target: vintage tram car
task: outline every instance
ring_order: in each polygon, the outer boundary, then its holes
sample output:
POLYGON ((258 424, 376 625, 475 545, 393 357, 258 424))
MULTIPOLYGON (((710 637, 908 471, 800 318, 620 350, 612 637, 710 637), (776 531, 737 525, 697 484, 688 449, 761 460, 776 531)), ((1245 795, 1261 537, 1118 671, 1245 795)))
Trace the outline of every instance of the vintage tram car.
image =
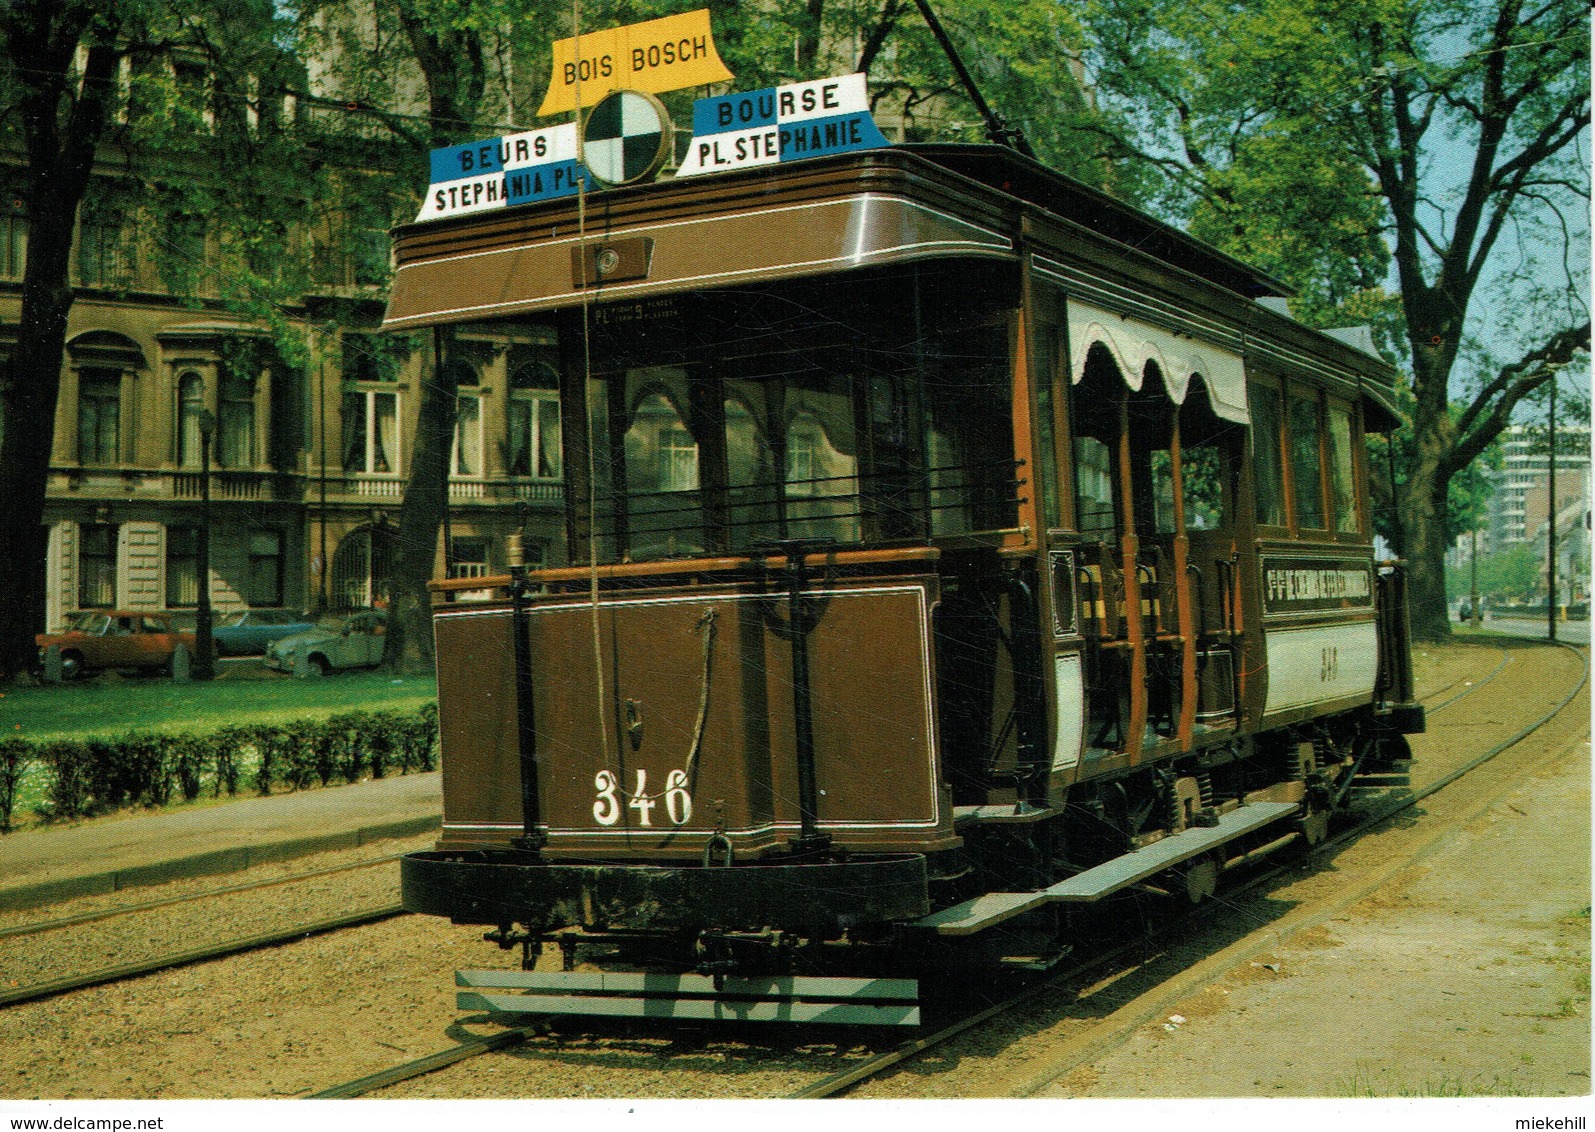
POLYGON ((699 972, 800 971, 929 953, 926 944, 1043 922, 1137 884, 1202 898, 1228 865, 1290 842, 1317 842, 1359 775, 1392 769, 1424 717, 1414 700, 1399 566, 1375 561, 1364 434, 1393 429, 1392 372, 1355 333, 1319 333, 1291 319, 1277 281, 1025 157, 995 146, 903 146, 608 191, 400 230, 389 328, 441 328, 440 343, 490 342, 544 374, 564 485, 567 564, 434 584, 444 808, 439 845, 403 862, 406 907, 488 926, 500 944, 647 943, 699 972))

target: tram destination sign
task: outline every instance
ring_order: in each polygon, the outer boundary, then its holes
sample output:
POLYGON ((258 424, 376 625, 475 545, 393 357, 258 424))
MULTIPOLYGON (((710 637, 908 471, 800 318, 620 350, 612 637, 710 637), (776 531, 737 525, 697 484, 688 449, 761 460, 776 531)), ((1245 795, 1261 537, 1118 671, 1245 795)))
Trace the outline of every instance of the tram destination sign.
POLYGON ((579 161, 576 124, 569 123, 431 151, 431 182, 416 221, 435 220, 575 194, 584 181, 584 171, 579 161))
POLYGON ((1348 560, 1301 556, 1270 556, 1262 559, 1265 614, 1283 614, 1372 608, 1373 602, 1372 564, 1366 560, 1348 560))
POLYGON ((558 40, 553 46, 553 65, 548 89, 537 115, 543 117, 592 105, 613 91, 624 90, 658 93, 728 81, 734 77, 719 56, 712 34, 709 9, 702 9, 558 40))
POLYGON ((687 176, 760 166, 890 145, 872 118, 864 73, 848 75, 696 100, 693 115, 693 137, 676 175, 687 176))

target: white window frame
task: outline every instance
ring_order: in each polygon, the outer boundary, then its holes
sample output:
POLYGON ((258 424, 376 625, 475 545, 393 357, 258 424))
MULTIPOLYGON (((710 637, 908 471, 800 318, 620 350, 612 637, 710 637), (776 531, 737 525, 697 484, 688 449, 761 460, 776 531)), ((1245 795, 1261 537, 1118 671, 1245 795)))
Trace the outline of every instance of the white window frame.
POLYGON ((346 390, 346 394, 362 397, 365 401, 363 445, 364 449, 362 465, 355 474, 398 478, 404 465, 402 455, 403 434, 402 406, 398 390, 389 389, 356 389, 346 390), (375 459, 379 438, 379 427, 375 400, 379 397, 392 397, 394 427, 393 428, 392 451, 388 455, 390 470, 384 472, 375 469, 375 459))

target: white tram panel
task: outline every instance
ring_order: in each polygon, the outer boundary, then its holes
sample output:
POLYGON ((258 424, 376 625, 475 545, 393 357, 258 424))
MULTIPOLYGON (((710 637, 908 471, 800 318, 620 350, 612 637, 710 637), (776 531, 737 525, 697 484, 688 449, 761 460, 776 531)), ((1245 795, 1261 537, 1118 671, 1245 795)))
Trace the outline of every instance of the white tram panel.
POLYGON ((1378 670, 1378 634, 1374 614, 1374 577, 1372 560, 1348 555, 1264 554, 1262 571, 1268 687, 1264 715, 1314 704, 1373 698, 1378 670))
POLYGON ((1354 697, 1373 698, 1377 666, 1377 625, 1369 621, 1348 624, 1287 629, 1273 628, 1266 631, 1268 686, 1265 715, 1318 703, 1335 702, 1354 697))

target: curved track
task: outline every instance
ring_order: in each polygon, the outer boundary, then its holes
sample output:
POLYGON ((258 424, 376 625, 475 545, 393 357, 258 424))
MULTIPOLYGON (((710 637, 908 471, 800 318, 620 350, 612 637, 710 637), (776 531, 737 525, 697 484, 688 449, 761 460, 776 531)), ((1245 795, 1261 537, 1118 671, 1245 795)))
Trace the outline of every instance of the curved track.
MULTIPOLYGON (((1145 948, 1147 941, 1139 940, 1094 958, 1091 962, 1060 971, 1043 982, 1028 987, 975 1014, 958 1019, 934 1033, 922 1036, 792 1094, 792 1099, 838 1096, 852 1087, 920 1053, 943 1044, 1044 991, 1090 979, 1093 974, 1117 963, 1128 953, 1145 948)), ((1556 644, 1579 657, 1583 669, 1577 682, 1550 710, 1522 730, 1432 782, 1366 814, 1349 827, 1314 848, 1309 860, 1323 857, 1428 798, 1515 745, 1556 718, 1587 684, 1589 676, 1589 655, 1574 646, 1556 644)), ((1225 893, 1228 900, 1269 885, 1283 870, 1274 867, 1225 893)), ((1493 680, 1511 660, 1508 652, 1494 671, 1465 690, 1430 709, 1430 715, 1461 700, 1493 680)), ((1060 1075, 1073 1065, 1046 1074, 1046 1081, 1060 1075)), ((1085 1051, 1096 1052, 1096 1046, 1089 1041, 1079 1043, 1085 1051)))
MULTIPOLYGON (((1122 963, 1129 956, 1145 956, 1148 940, 1141 937, 1094 957, 1091 963, 1071 966, 1025 987, 995 1003, 961 1016, 931 1033, 915 1037, 790 1094, 791 1100, 839 1095, 856 1085, 924 1052, 938 1047, 1050 989, 1091 978, 1092 973, 1122 963)), ((472 1040, 367 1077, 336 1086, 311 1095, 318 1100, 362 1096, 479 1055, 523 1044, 557 1023, 557 1019, 543 1019, 533 1026, 508 1029, 486 1038, 472 1040)), ((1575 686, 1554 708, 1525 729, 1442 778, 1378 810, 1316 848, 1314 856, 1328 853, 1421 801, 1523 739, 1560 713, 1588 680, 1588 659, 1580 650, 1562 646, 1579 657, 1584 669, 1575 686)), ((1495 680, 1512 661, 1511 650, 1501 646, 1501 658, 1492 671, 1479 678, 1461 677, 1423 698, 1431 716, 1467 698, 1495 680), (1466 686, 1443 700, 1459 683, 1466 686)), ((1264 886, 1279 875, 1277 867, 1227 891, 1227 899, 1264 886)))

